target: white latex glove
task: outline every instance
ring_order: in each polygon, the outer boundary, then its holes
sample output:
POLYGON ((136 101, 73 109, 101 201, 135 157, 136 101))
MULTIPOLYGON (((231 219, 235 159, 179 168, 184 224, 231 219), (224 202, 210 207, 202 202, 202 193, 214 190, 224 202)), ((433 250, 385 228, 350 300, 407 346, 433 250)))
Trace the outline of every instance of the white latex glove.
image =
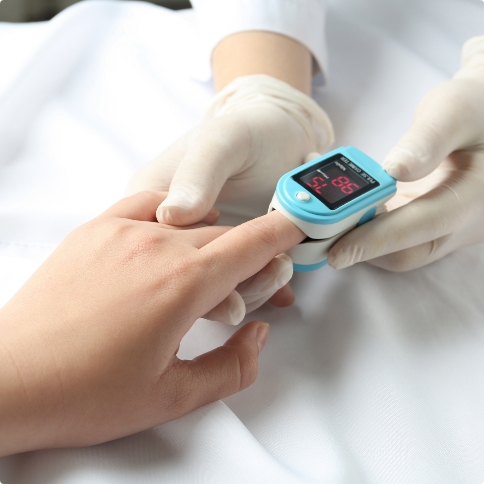
POLYGON ((293 266, 291 258, 285 254, 281 254, 276 257, 258 273, 238 285, 236 289, 221 303, 204 316, 204 318, 225 323, 231 325, 237 325, 242 321, 246 314, 258 308, 270 299, 274 305, 282 307, 292 304, 294 297, 292 292, 287 285, 293 274, 293 266), (282 292, 278 296, 278 291, 282 292))
MULTIPOLYGON (((240 77, 223 89, 214 99, 201 125, 189 132, 160 155, 137 172, 128 186, 128 195, 143 190, 169 191, 168 197, 157 210, 157 221, 171 225, 184 226, 212 219, 213 215, 210 211, 214 205, 220 210, 220 222, 225 225, 236 225, 266 213, 278 180, 286 172, 314 157, 314 152, 324 152, 334 140, 331 122, 325 113, 311 98, 280 80, 264 75, 240 77)), ((286 285, 292 275, 292 262, 288 256, 281 255, 270 263, 263 271, 239 286, 234 294, 206 318, 238 325, 245 313, 257 308, 283 288, 270 302, 285 307, 293 302, 293 294, 286 285)))
POLYGON ((177 141, 159 156, 136 173, 128 187, 128 195, 143 190, 169 191, 169 195, 156 212, 159 222, 180 226, 193 224, 201 221, 216 203, 221 212, 221 223, 232 225, 263 215, 267 210, 278 180, 284 173, 303 163, 309 153, 325 151, 333 141, 333 129, 327 115, 312 99, 296 89, 281 81, 266 75, 252 75, 238 78, 218 93, 201 124, 177 141), (227 215, 231 215, 233 219, 227 220, 227 215))
POLYGON ((384 162, 385 169, 398 180, 396 196, 388 203, 388 213, 380 215, 372 221, 352 231, 333 246, 329 254, 329 264, 338 270, 361 261, 369 261, 373 265, 395 271, 405 271, 428 264, 461 247, 484 242, 484 37, 470 39, 464 46, 461 68, 453 78, 432 90, 419 105, 411 128, 390 152, 384 162))

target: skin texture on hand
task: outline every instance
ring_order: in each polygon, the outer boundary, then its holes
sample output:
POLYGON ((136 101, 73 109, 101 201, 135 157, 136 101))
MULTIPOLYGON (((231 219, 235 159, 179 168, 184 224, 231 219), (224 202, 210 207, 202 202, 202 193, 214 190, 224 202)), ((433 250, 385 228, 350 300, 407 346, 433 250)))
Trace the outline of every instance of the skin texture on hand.
POLYGON ((398 180, 396 196, 388 203, 388 212, 377 217, 372 221, 352 231, 337 242, 330 250, 328 260, 334 268, 340 269, 361 261, 369 261, 372 265, 394 271, 406 271, 428 264, 461 247, 484 242, 484 134, 484 69, 482 75, 468 75, 464 68, 451 80, 435 88, 423 99, 416 112, 413 125, 389 154, 384 165, 388 172, 398 180))
POLYGON ((222 346, 191 361, 180 361, 176 355, 182 338, 198 318, 208 313, 233 294, 236 287, 266 267, 276 256, 302 240, 305 235, 276 211, 235 228, 199 226, 176 229, 156 223, 155 212, 164 195, 152 192, 142 192, 119 202, 97 218, 73 231, 0 312, 0 455, 42 448, 92 445, 124 436, 177 418, 200 406, 235 393, 249 386, 256 378, 258 353, 267 340, 268 326, 259 320, 246 324, 222 346))

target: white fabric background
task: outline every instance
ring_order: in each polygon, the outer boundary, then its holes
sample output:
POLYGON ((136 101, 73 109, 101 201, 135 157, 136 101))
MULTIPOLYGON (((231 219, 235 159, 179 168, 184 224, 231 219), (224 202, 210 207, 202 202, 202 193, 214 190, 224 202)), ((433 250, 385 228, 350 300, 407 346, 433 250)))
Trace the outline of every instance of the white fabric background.
MULTIPOLYGON (((484 245, 463 249, 428 267, 404 274, 393 274, 362 264, 340 272, 327 268, 293 278, 297 301, 290 309, 263 308, 253 315, 271 323, 271 336, 261 356, 259 377, 252 387, 235 396, 203 408, 179 420, 133 436, 92 448, 42 451, 0 459, 0 479, 4 484, 153 483, 482 483, 484 479, 484 245)), ((141 3, 83 2, 44 26, 0 26, 0 301, 6 301, 71 228, 91 218, 120 197, 133 171, 198 122, 213 93, 210 83, 196 81, 206 77, 208 67, 193 30, 193 12, 173 12, 141 3)), ((334 0, 328 9, 327 30, 330 58, 330 83, 324 90, 317 88, 315 95, 334 121, 338 145, 353 144, 380 161, 409 124, 415 107, 422 94, 457 70, 461 43, 484 30, 484 4, 477 0, 334 0)), ((221 344, 234 329, 201 319, 183 341, 181 355, 188 358, 221 344)))

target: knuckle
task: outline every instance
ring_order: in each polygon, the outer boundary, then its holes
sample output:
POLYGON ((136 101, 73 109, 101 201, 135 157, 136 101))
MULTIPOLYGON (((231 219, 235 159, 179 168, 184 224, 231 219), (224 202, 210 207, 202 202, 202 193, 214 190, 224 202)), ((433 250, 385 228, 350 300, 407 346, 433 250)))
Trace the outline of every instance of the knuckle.
POLYGON ((107 218, 98 217, 76 228, 68 237, 74 237, 79 238, 85 244, 90 247, 94 247, 108 243, 110 240, 115 238, 116 229, 117 224, 115 220, 107 218))
POLYGON ((171 370, 163 374, 156 384, 154 391, 156 407, 161 407, 168 413, 175 417, 184 413, 185 411, 190 409, 190 404, 192 399, 192 395, 195 389, 192 383, 193 378, 191 370, 188 362, 181 360, 171 370), (155 398, 161 394, 161 401, 155 398))
POLYGON ((128 220, 113 219, 104 221, 96 227, 94 227, 94 235, 92 236, 102 238, 104 247, 114 254, 118 262, 122 264, 129 264, 135 260, 144 259, 152 255, 161 238, 148 230, 140 230, 132 221, 128 220))
POLYGON ((200 292, 201 288, 205 283, 207 274, 202 268, 195 257, 185 256, 179 260, 178 259, 174 265, 174 271, 176 274, 176 279, 180 281, 177 285, 179 291, 188 298, 193 299, 194 295, 200 292))

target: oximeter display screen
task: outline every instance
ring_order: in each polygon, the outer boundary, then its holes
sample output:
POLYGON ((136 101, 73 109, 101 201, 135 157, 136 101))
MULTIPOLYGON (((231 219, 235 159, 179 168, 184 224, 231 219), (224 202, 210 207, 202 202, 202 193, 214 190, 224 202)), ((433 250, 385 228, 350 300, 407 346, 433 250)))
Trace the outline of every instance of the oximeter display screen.
POLYGON ((343 155, 336 155, 294 176, 294 180, 305 188, 331 209, 335 209, 376 187, 380 185, 378 182, 343 155))

